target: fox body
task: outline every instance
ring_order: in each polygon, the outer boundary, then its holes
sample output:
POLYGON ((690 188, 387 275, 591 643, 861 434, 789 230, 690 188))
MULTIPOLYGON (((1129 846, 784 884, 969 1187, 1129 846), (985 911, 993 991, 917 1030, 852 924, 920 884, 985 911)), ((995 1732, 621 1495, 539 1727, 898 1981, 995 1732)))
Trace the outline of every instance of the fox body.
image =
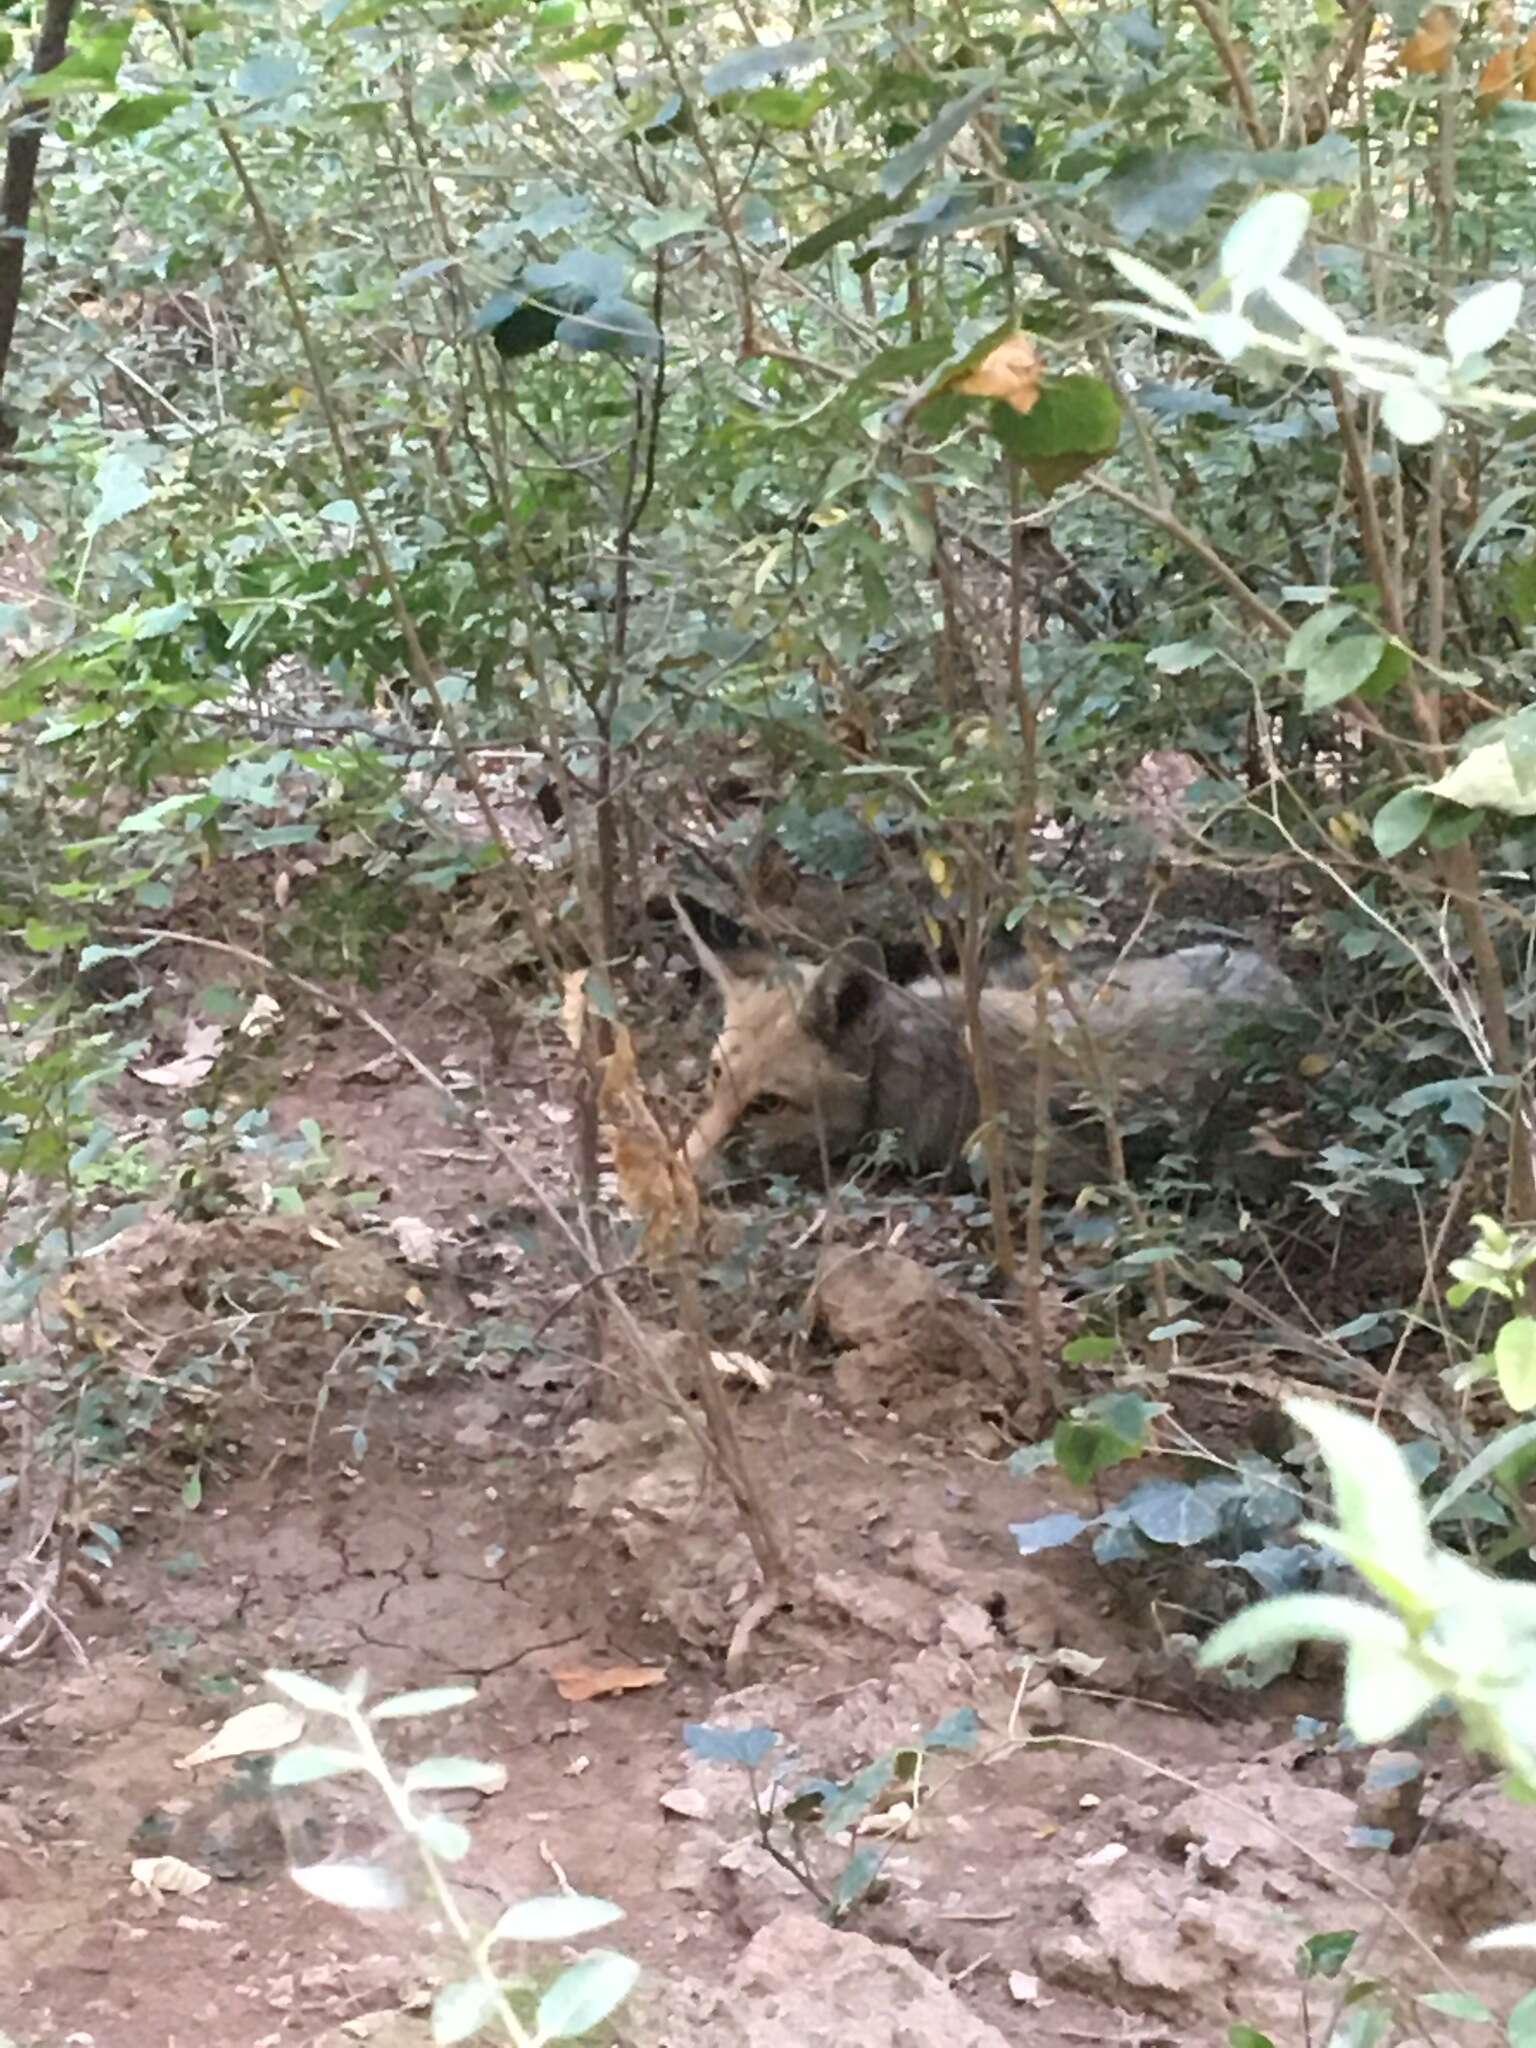
MULTIPOLYGON (((957 1171, 981 1117, 960 984, 933 980, 898 989, 887 980, 878 946, 854 940, 818 967, 802 962, 727 964, 694 937, 695 947, 724 998, 724 1022, 711 1058, 711 1096, 688 1137, 685 1157, 698 1173, 735 1137, 749 1135, 764 1165, 802 1176, 846 1157, 866 1138, 890 1129, 900 1134, 911 1167, 922 1173, 957 1171)), ((1104 1172, 1103 1126, 1092 1105, 1153 1102, 1196 1114, 1221 1088, 1225 1043, 1238 1023, 1297 1003, 1287 977, 1251 950, 1211 944, 1123 963, 1105 977, 1083 976, 1069 1004, 1055 987, 1047 998, 1053 1113, 1089 1104, 1076 1124, 1054 1124, 1050 1152, 1052 1185, 1073 1187, 1104 1172)), ((1039 1011, 1034 989, 987 987, 980 994, 979 1017, 1012 1147, 1026 1171, 1033 1141, 1039 1011)))

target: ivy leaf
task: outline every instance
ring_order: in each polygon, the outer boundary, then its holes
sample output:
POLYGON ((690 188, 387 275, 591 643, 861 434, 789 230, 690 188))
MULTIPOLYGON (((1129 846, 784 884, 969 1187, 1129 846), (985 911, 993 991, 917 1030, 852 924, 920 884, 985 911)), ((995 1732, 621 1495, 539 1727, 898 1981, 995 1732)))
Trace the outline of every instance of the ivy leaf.
POLYGON ((1429 789, 1418 787, 1399 792, 1378 810, 1372 822, 1372 838, 1378 852, 1386 859, 1393 859, 1411 847, 1424 831, 1435 809, 1434 798, 1429 789))
POLYGON ((96 499, 85 521, 87 534, 93 535, 146 504, 153 494, 142 464, 132 456, 120 450, 107 452, 97 467, 94 478, 96 499))
POLYGON ((778 1733, 762 1726, 739 1730, 698 1723, 685 1723, 682 1732, 685 1745, 703 1761, 736 1765, 750 1770, 764 1761, 779 1741, 778 1733))
POLYGON ((1010 1529, 1021 1555, 1026 1556, 1070 1544, 1091 1525, 1083 1518, 1072 1511, 1063 1511, 1022 1523, 1011 1524, 1010 1529))

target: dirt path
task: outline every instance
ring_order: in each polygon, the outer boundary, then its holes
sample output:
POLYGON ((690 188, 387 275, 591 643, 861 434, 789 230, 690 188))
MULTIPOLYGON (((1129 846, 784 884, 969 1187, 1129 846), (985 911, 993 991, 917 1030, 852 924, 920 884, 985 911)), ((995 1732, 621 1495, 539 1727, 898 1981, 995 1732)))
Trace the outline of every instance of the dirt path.
MULTIPOLYGON (((911 1954, 1003 2041, 1223 2043, 1239 2021, 1283 2039, 1324 2038, 1337 1984, 1297 1982, 1295 1956, 1309 1937, 1354 1928, 1402 2000, 1470 1978, 1462 1938, 1504 1916, 1525 1917, 1536 1880, 1536 1834, 1446 1751, 1424 1806, 1455 1792, 1451 1815, 1408 1857, 1362 1842, 1359 1788, 1369 1760, 1294 1728, 1297 1711, 1332 1718, 1335 1684, 1287 1682, 1255 1700, 1202 1684, 1164 1645, 1155 1600, 1123 1597, 1079 1549, 1021 1560, 1008 1526, 1060 1504, 1060 1491, 901 1411, 856 1405, 815 1360, 788 1357, 770 1391, 733 1390, 740 1424, 818 1596, 760 1637, 749 1690, 722 1697, 721 1653, 750 1581, 748 1550, 683 1429, 583 1361, 581 1315, 550 1316, 562 1298, 493 1162, 445 1122, 439 1101, 346 1029, 292 1057, 270 1109, 279 1135, 313 1115, 353 1185, 373 1188, 372 1274, 339 1282, 340 1211, 153 1226, 97 1286, 144 1336, 158 1305, 180 1304, 135 1381, 163 1398, 154 1453, 102 1496, 124 1538, 102 1605, 71 1608, 79 1650, 8 1675, 0 1715, 0 2025, 21 2047, 264 2048, 283 2041, 429 2040, 425 2006, 452 1962, 423 1914, 348 1916, 301 1893, 286 1864, 376 1848, 379 1816, 357 1800, 274 1805, 248 1766, 181 1764, 278 1663, 339 1681, 361 1667, 380 1690, 473 1680, 478 1697, 447 1724, 401 1725, 406 1743, 499 1762, 506 1789, 459 1806, 474 1835, 464 1883, 477 1911, 568 1883, 623 1906, 615 1939, 645 1967, 645 1991, 619 2038, 684 2047, 665 2000, 729 1981, 753 1935, 816 1905, 755 1839, 743 1776, 690 1754, 685 1723, 772 1727, 794 1777, 844 1778, 966 1708, 978 1718, 976 1746, 926 1757, 915 1807, 887 1814, 881 1881, 848 1924, 877 1942, 872 1971, 911 1954), (177 1855, 213 1879, 194 1896, 153 1898, 130 1883, 134 1856, 177 1855), (660 1682, 572 1705, 554 1674, 646 1667, 660 1682), (313 1264, 280 1314, 228 1278, 241 1269, 276 1287, 300 1243, 313 1264), (430 1239, 439 1270, 412 1270, 399 1248, 430 1239)), ((532 1046, 490 1091, 491 1112, 558 1189, 566 1121, 548 1053, 532 1046)), ((474 1076, 487 1057, 466 1026, 402 1007, 418 1051, 474 1076)), ((877 2013, 842 2013, 840 2040, 881 2041, 877 2013)), ((1482 1971, 1478 1985, 1501 2011, 1524 1986, 1482 1971)), ((820 1839, 819 1867, 830 1886, 851 1851, 820 1839)))

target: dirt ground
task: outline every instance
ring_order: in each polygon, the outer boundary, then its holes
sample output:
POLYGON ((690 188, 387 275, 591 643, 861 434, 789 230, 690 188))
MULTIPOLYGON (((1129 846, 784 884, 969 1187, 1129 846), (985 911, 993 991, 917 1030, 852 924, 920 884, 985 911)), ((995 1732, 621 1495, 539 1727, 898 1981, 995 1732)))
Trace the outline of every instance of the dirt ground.
MULTIPOLYGON (((271 1128, 291 1137, 314 1117, 337 1168, 303 1215, 156 1213, 89 1263, 74 1308, 115 1347, 122 1412, 147 1403, 134 1457, 93 1481, 87 1512, 123 1534, 97 1604, 68 1591, 69 1640, 0 1679, 0 2025, 17 2048, 247 2048, 370 2040, 426 2043, 432 1988, 455 1969, 429 1913, 346 1914, 297 1889, 287 1864, 358 1853, 384 1834, 364 1799, 271 1800, 250 1764, 184 1762, 278 1664, 339 1682, 362 1668, 379 1691, 472 1680, 477 1699, 442 1722, 400 1723, 397 1754, 466 1753, 504 1766, 505 1790, 458 1801, 474 1843, 460 1876, 476 1915, 566 1883, 623 1907, 609 1939, 643 1965, 642 1990, 615 2037, 638 2048, 706 2042, 1221 2043, 1243 2021, 1281 2041, 1325 2040, 1341 1986, 1296 1977, 1297 1949, 1313 1935, 1358 1929, 1357 1964, 1420 2017, 1394 2039, 1458 2040, 1465 2029, 1413 2002, 1419 1993, 1469 1985, 1504 2012, 1526 1985, 1466 1954, 1468 1935, 1531 1911, 1536 1828, 1445 1746, 1397 1854, 1361 1840, 1372 1759, 1312 1736, 1296 1717, 1337 1718, 1332 1670, 1248 1696, 1199 1679, 1166 1640, 1170 1612, 1155 1588, 1115 1587, 1079 1548, 1021 1559, 1008 1526, 1069 1502, 1056 1475, 1011 1477, 998 1387, 955 1354, 879 1386, 878 1359, 836 1369, 789 1312, 744 1330, 772 1383, 724 1382, 744 1445, 813 1593, 757 1629, 733 1685, 723 1657, 754 1586, 738 1516, 683 1426, 621 1360, 593 1367, 586 1300, 554 1271, 531 1181, 564 1213, 570 1116, 557 1031, 528 1028, 499 1068, 474 1015, 415 986, 374 1002, 384 1024, 477 1103, 525 1176, 476 1142, 475 1110, 451 1122, 436 1091, 356 1021, 284 1020, 269 1056, 271 1128), (756 1842, 743 1776, 689 1752, 685 1723, 772 1726, 804 1775, 839 1779, 966 1706, 980 1719, 975 1749, 928 1757, 914 1813, 892 1817, 880 1883, 825 1949, 806 1890, 756 1842), (173 1854, 212 1879, 183 1898, 134 1886, 131 1862, 173 1854), (624 1668, 658 1680, 571 1703, 555 1676, 624 1668), (905 1957, 948 2004, 922 2003, 905 1957), (787 2018, 808 1985, 822 2016, 787 2018), (353 1215, 343 1193, 363 1186, 377 1205, 353 1215)), ((962 1283, 970 1266, 963 1218, 935 1208, 924 1226, 962 1283)), ((170 1051, 200 970, 184 962, 156 998, 170 1051)), ((794 1262, 763 1261, 758 1299, 797 1296, 794 1262)), ((848 1851, 819 1845, 828 1883, 848 1851)))

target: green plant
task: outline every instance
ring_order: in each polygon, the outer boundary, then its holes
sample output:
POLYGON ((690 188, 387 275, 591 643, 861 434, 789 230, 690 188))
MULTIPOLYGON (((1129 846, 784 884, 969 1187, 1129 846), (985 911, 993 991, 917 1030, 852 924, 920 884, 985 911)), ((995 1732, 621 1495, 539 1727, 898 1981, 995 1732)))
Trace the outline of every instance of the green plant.
MULTIPOLYGON (((362 1775, 374 1784, 400 1838, 415 1856, 428 1894, 458 1946, 467 1974, 440 1987, 431 2010, 433 2038, 440 2048, 488 2033, 519 2048, 534 2048, 591 2034, 625 2000, 639 1977, 638 1965, 615 1950, 591 1950, 543 1984, 539 1973, 504 1967, 499 1951, 572 1941, 622 1918, 621 1908, 570 1891, 521 1901, 503 1910, 489 1929, 475 1929, 447 1873, 471 1851, 472 1839, 462 1824, 433 1808, 434 1793, 500 1790, 505 1770, 464 1757, 427 1756, 397 1776, 380 1746, 380 1724, 450 1711, 474 1699, 472 1686, 445 1686, 387 1697, 367 1706, 367 1682, 360 1674, 341 1691, 295 1671, 268 1672, 268 1684, 306 1716, 339 1726, 340 1740, 299 1743, 276 1756, 269 1781, 274 1790, 315 1785, 343 1776, 362 1775)), ((412 1896, 401 1873, 384 1861, 350 1861, 296 1867, 291 1875, 312 1897, 357 1913, 398 1908, 412 1896)))
POLYGON ((1318 1442, 1333 1485, 1339 1526, 1304 1525, 1300 1533, 1349 1564, 1381 1598, 1380 1606, 1339 1594, 1293 1593, 1265 1601, 1223 1625, 1200 1652, 1206 1668, 1273 1654, 1280 1647, 1309 1639, 1337 1642, 1345 1649, 1344 1719, 1361 1741, 1384 1742, 1402 1735, 1444 1698, 1454 1703, 1470 1746, 1498 1760, 1519 1796, 1536 1797, 1536 1587, 1501 1579, 1435 1544, 1432 1524, 1409 1466, 1389 1436, 1360 1417, 1314 1400, 1287 1402, 1285 1411, 1318 1442))
POLYGON ((785 1754, 764 1774, 764 1769, 783 1738, 765 1725, 733 1729, 698 1723, 684 1724, 684 1742, 693 1756, 706 1763, 738 1768, 746 1778, 757 1839, 766 1853, 801 1884, 834 1925, 846 1918, 878 1882, 888 1850, 860 1837, 893 1839, 911 1824, 923 1796, 927 1757, 952 1752, 967 1753, 975 1747, 980 1727, 973 1709, 962 1707, 929 1732, 874 1759, 846 1781, 791 1776, 792 1759, 785 1754), (841 1846, 842 1858, 833 1875, 823 1873, 813 1844, 818 1840, 841 1846))

